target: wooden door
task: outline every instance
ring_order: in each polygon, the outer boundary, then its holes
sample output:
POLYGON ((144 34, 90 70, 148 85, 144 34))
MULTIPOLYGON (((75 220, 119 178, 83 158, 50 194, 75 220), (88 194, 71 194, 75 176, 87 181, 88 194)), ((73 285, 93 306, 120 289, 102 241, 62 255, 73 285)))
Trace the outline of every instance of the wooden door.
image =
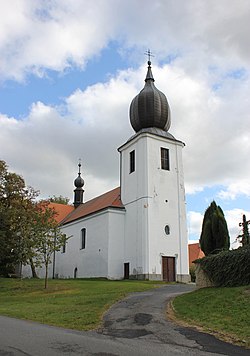
POLYGON ((124 263, 124 279, 129 279, 129 263, 124 263))
POLYGON ((169 282, 173 282, 176 280, 175 277, 175 257, 171 257, 163 256, 162 259, 162 274, 163 280, 169 282))

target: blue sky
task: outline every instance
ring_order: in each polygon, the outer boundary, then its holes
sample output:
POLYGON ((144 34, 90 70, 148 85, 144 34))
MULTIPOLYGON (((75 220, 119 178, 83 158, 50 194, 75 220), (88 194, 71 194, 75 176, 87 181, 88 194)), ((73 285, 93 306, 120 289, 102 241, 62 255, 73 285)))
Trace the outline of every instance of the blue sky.
POLYGON ((77 172, 78 157, 82 157, 86 200, 113 188, 119 184, 119 157, 116 149, 132 135, 133 131, 129 123, 128 110, 131 100, 143 88, 147 58, 144 54, 149 47, 154 54, 152 67, 156 86, 166 94, 171 108, 172 118, 171 133, 186 144, 183 153, 189 233, 190 240, 198 240, 204 211, 213 199, 224 209, 233 242, 239 231, 238 224, 245 212, 250 218, 250 167, 248 163, 250 151, 249 88, 250 51, 248 43, 248 24, 250 12, 250 3, 246 0, 231 0, 229 8, 227 0, 202 0, 198 1, 168 0, 129 0, 125 2, 121 0, 92 1, 56 0, 52 1, 14 0, 3 4, 0 16, 0 158, 6 161, 11 170, 23 175, 27 183, 40 191, 42 196, 63 195, 72 198, 73 182, 77 172))
POLYGON ((118 70, 124 69, 129 66, 129 61, 123 58, 118 52, 120 46, 111 43, 108 47, 104 49, 96 56, 88 62, 83 70, 73 67, 62 72, 46 70, 46 75, 41 78, 33 74, 27 75, 24 81, 20 82, 13 80, 5 80, 0 87, 0 104, 1 112, 17 118, 21 118, 28 115, 30 106, 37 101, 41 101, 48 105, 60 105, 64 98, 68 96, 78 88, 84 89, 88 86, 92 85, 98 82, 105 82, 110 74, 114 73, 118 70))

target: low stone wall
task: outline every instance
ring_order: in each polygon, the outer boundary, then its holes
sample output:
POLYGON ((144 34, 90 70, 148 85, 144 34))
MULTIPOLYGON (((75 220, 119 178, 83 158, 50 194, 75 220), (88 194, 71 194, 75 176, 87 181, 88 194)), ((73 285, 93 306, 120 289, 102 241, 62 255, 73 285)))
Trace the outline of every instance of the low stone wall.
POLYGON ((190 274, 177 274, 177 282, 184 283, 189 283, 191 281, 191 277, 190 274))
POLYGON ((196 287, 199 288, 214 287, 215 285, 209 278, 205 272, 202 269, 199 263, 195 263, 195 267, 196 283, 196 287))

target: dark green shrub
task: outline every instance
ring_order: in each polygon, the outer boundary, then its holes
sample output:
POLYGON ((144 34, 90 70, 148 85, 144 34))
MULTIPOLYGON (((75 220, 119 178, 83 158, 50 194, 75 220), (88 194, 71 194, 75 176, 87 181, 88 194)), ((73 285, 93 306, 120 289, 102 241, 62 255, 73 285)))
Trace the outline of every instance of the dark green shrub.
POLYGON ((203 258, 195 261, 195 263, 199 263, 203 270, 214 283, 217 286, 237 286, 246 285, 250 284, 250 245, 246 245, 248 246, 238 248, 237 250, 223 251, 218 254, 214 255, 210 255, 203 258))

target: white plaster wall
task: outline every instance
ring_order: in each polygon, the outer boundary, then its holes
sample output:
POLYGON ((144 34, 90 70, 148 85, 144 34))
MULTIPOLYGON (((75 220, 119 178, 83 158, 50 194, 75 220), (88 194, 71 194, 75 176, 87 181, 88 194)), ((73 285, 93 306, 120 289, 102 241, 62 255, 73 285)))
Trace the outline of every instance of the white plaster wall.
POLYGON ((147 173, 148 175, 147 164, 148 164, 146 152, 147 148, 146 144, 146 140, 142 140, 140 136, 131 141, 126 145, 122 147, 121 154, 121 198, 124 205, 130 204, 135 201, 142 198, 147 196, 147 173), (129 173, 130 163, 130 155, 129 153, 135 149, 135 168, 136 166, 135 172, 129 173))
MULTIPOLYGON (((161 262, 162 256, 171 256, 176 257, 176 270, 177 274, 188 274, 188 251, 184 183, 182 161, 182 143, 146 133, 144 133, 134 139, 121 147, 121 195, 122 201, 126 208, 125 231, 125 255, 129 263, 131 260, 131 266, 137 270, 141 268, 142 274, 162 274, 162 269, 161 262), (170 170, 161 170, 161 163, 160 148, 169 148, 170 162, 170 170), (129 153, 135 149, 136 163, 136 169, 134 173, 129 174, 129 153), (170 227, 170 235, 166 236, 164 228, 167 223, 170 227)), ((134 274, 132 269, 131 273, 134 274)))
POLYGON ((125 230, 124 248, 125 254, 125 258, 124 262, 130 262, 130 274, 137 275, 147 273, 148 267, 148 260, 147 233, 147 211, 144 207, 147 203, 147 198, 142 198, 130 204, 126 205, 125 230))
POLYGON ((64 233, 68 236, 71 236, 67 242, 66 247, 66 253, 58 252, 56 255, 55 273, 60 278, 73 278, 75 268, 77 268, 77 278, 86 277, 107 277, 108 273, 108 240, 109 214, 107 210, 79 220, 66 225, 61 228, 64 233), (81 232, 82 228, 86 228, 86 248, 81 250, 81 232))
MULTIPOLYGON (((62 254, 62 250, 56 253, 55 270, 55 275, 59 278, 73 278, 75 268, 77 268, 77 277, 103 277, 111 279, 122 279, 124 276, 124 223, 125 211, 111 208, 99 213, 95 214, 90 217, 66 225, 61 228, 62 232, 66 234, 69 238, 66 245, 66 251, 62 254), (81 229, 86 227, 86 248, 81 250, 81 229)), ((32 277, 30 265, 22 268, 23 277, 32 277)), ((45 278, 45 268, 37 268, 37 273, 40 278, 45 278)), ((50 263, 49 270, 49 278, 53 277, 53 267, 50 263)))
POLYGON ((125 206, 126 210, 125 225, 125 239, 124 243, 125 257, 125 262, 130 262, 130 274, 136 275, 148 273, 148 239, 147 241, 148 228, 147 224, 148 218, 148 212, 146 208, 148 203, 147 175, 148 171, 147 167, 148 163, 147 156, 147 142, 137 137, 121 148, 121 196, 122 202, 125 206), (135 171, 129 174, 130 162, 130 152, 135 150, 135 171))
POLYGON ((176 270, 177 274, 188 274, 188 249, 186 219, 186 209, 184 185, 182 161, 182 143, 164 139, 160 137, 149 137, 148 140, 149 171, 148 175, 149 183, 149 195, 153 197, 149 202, 149 246, 150 252, 149 273, 154 273, 158 274, 162 273, 161 256, 171 256, 176 258, 176 270), (169 149, 170 165, 170 170, 161 170, 160 149, 161 147, 169 149), (166 235, 164 229, 166 225, 170 225, 170 235, 166 235))
POLYGON ((26 266, 22 266, 22 277, 25 278, 31 278, 32 276, 31 269, 30 265, 24 265, 26 266))
POLYGON ((69 236, 72 235, 68 241, 65 253, 59 252, 56 256, 56 273, 59 278, 73 278, 74 274, 74 269, 77 268, 77 277, 103 277, 113 279, 119 279, 123 278, 123 269, 124 251, 123 247, 124 239, 124 219, 125 211, 111 208, 106 210, 62 227, 62 231, 69 236), (86 227, 86 249, 80 249, 81 245, 81 229, 86 227))
POLYGON ((109 230, 108 253, 108 273, 107 277, 110 279, 123 279, 124 275, 124 226, 125 210, 113 210, 115 209, 109 211, 109 230))
MULTIPOLYGON (((32 278, 32 273, 30 265, 27 264, 22 266, 22 278, 32 278)), ((42 267, 35 267, 38 278, 45 278, 45 268, 42 264, 42 267)), ((51 262, 48 267, 48 277, 51 278, 53 277, 53 273, 52 264, 51 262)), ((53 256, 52 254, 51 261, 53 261, 53 256)))

